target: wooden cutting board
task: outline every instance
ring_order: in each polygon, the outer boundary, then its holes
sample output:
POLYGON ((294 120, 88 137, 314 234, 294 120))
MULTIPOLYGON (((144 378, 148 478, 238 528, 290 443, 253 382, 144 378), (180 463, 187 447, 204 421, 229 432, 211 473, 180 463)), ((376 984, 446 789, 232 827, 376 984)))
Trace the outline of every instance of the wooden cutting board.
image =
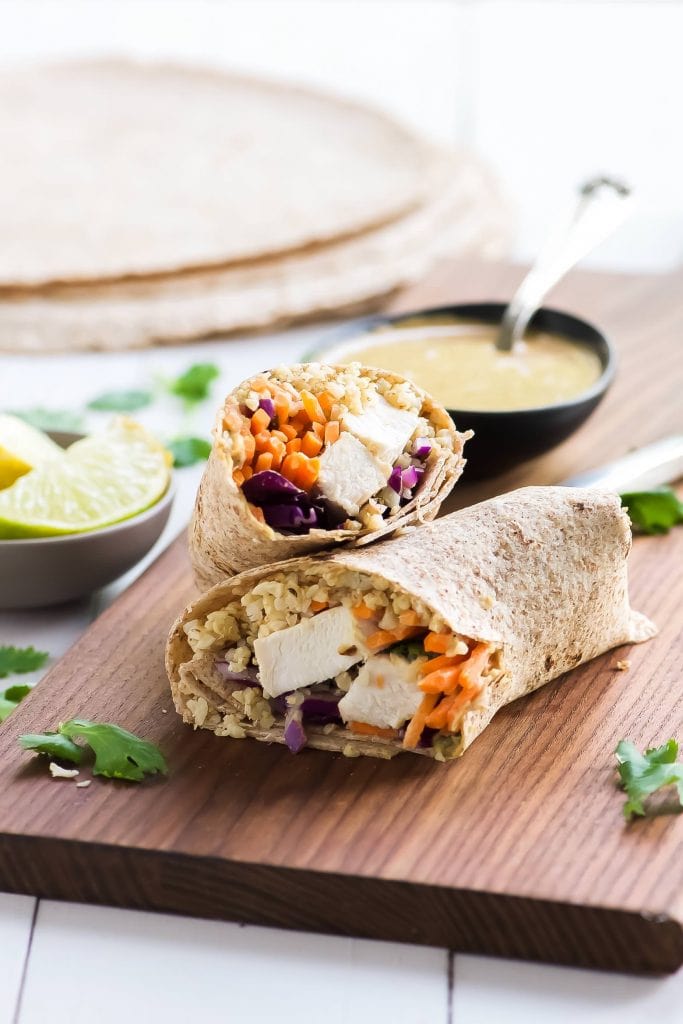
MULTIPOLYGON (((172 708, 161 659, 167 630, 193 591, 182 537, 99 619, 0 730, 0 889, 45 896, 444 946, 454 949, 635 972, 671 972, 683 962, 683 815, 658 815, 626 826, 615 781, 613 748, 623 736, 642 746, 683 735, 683 528, 666 537, 637 539, 631 559, 632 603, 659 623, 661 634, 649 644, 608 654, 503 710, 461 761, 444 766, 406 755, 387 762, 305 751, 295 758, 281 747, 222 739, 184 727, 172 708), (18 750, 17 735, 49 728, 74 715, 119 723, 160 744, 169 759, 170 777, 137 785, 96 780, 87 790, 49 777, 44 764, 18 750), (619 659, 630 659, 629 671, 614 670, 619 659)), ((552 482, 681 428, 683 275, 661 278, 576 274, 563 285, 555 305, 596 320, 615 340, 622 359, 618 379, 604 404, 582 430, 558 450, 495 481, 457 488, 460 504, 518 484, 552 482)), ((440 302, 505 297, 519 274, 513 268, 453 265, 401 298, 401 309, 440 302)))

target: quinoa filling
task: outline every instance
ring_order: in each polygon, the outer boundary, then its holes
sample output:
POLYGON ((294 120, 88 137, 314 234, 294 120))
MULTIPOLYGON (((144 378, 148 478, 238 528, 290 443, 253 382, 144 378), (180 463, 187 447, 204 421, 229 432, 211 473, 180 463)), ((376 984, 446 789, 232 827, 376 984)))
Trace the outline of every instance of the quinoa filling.
POLYGON ((261 582, 229 605, 184 625, 185 632, 197 663, 208 658, 217 683, 185 703, 192 723, 235 738, 280 728, 291 752, 299 752, 306 744, 319 745, 320 736, 335 737, 344 753, 354 757, 361 742, 364 752, 389 757, 403 749, 428 754, 441 761, 457 756, 461 742, 461 725, 466 712, 487 706, 490 685, 503 674, 500 648, 454 633, 440 616, 423 603, 376 577, 334 567, 299 574, 283 572, 261 582))
POLYGON ((443 450, 453 448, 453 426, 445 412, 436 408, 409 382, 394 382, 384 377, 371 378, 361 372, 360 363, 338 368, 312 364, 296 368, 283 368, 250 380, 227 401, 220 428, 222 444, 230 456, 232 478, 245 496, 253 516, 281 534, 306 534, 312 529, 377 530, 420 494, 423 478, 443 450))

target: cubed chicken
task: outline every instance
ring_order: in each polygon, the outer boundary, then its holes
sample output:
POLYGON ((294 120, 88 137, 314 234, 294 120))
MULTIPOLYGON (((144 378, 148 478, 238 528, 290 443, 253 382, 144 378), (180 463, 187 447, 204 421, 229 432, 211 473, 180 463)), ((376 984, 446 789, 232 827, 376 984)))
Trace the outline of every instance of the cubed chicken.
POLYGON ((338 440, 329 446, 320 458, 320 468, 317 482, 319 490, 326 499, 349 515, 356 515, 363 504, 386 485, 388 475, 379 463, 360 441, 347 431, 342 431, 338 440))
POLYGON ((342 426, 362 442, 365 446, 381 463, 387 476, 399 455, 403 452, 418 424, 419 418, 416 412, 398 408, 392 405, 383 397, 378 395, 367 406, 361 414, 348 413, 343 417, 342 426))
POLYGON ((339 704, 339 711, 345 721, 357 721, 384 728, 399 728, 415 714, 424 695, 418 686, 418 667, 424 659, 409 661, 396 655, 378 655, 370 658, 360 669, 358 675, 339 704))
POLYGON ((260 681, 265 694, 272 697, 332 678, 363 659, 367 653, 353 616, 347 608, 340 606, 319 613, 313 617, 304 619, 296 625, 255 640, 254 651, 258 666, 260 681))

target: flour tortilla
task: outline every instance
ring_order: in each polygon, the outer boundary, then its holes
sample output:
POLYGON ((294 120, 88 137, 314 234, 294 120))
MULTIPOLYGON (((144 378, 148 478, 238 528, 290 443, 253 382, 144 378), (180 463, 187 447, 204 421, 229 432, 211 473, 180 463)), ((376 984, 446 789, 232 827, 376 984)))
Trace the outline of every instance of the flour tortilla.
POLYGON ((0 295, 0 351, 71 351, 92 349, 113 350, 159 344, 177 344, 213 335, 284 326, 308 319, 342 313, 355 314, 377 308, 390 293, 424 275, 439 258, 456 255, 500 256, 505 250, 510 230, 506 212, 495 186, 476 162, 456 155, 448 163, 441 191, 429 202, 399 220, 354 238, 290 256, 269 259, 257 264, 218 270, 189 272, 161 279, 56 287, 35 294, 13 290, 0 295))
POLYGON ((152 274, 252 260, 352 236, 402 216, 429 198, 442 160, 440 152, 379 112, 305 88, 183 66, 105 60, 9 69, 0 73, 0 137, 3 141, 0 169, 0 222, 4 229, 0 254, 0 285, 37 287, 56 282, 90 281, 152 274))
MULTIPOLYGON (((458 754, 467 749, 501 707, 619 644, 647 641, 657 632, 653 624, 629 607, 626 560, 631 545, 630 523, 615 494, 586 489, 529 487, 506 494, 366 548, 349 549, 253 570, 215 586, 188 607, 170 632, 167 650, 167 668, 176 708, 188 723, 193 718, 186 703, 193 697, 204 696, 211 710, 234 712, 234 706, 213 673, 211 655, 194 656, 182 628, 185 623, 221 608, 281 568, 314 579, 323 567, 334 566, 369 574, 417 598, 443 617, 453 631, 471 639, 490 642, 501 646, 504 673, 491 685, 487 708, 466 714, 458 754)), ((307 728, 310 746, 341 751, 350 744, 360 753, 387 757, 402 749, 395 740, 361 740, 341 730, 324 736, 319 728, 307 728)), ((282 726, 267 730, 246 726, 246 733, 265 741, 284 742, 282 726)), ((415 752, 430 755, 434 752, 418 748, 415 752)))
MULTIPOLYGON (((431 521, 437 514, 440 506, 460 476, 464 467, 463 446, 468 435, 458 433, 448 413, 425 392, 414 386, 423 401, 423 415, 433 421, 438 429, 448 429, 451 443, 433 463, 429 463, 415 498, 409 502, 378 531, 329 530, 315 529, 304 535, 286 535, 278 533, 254 517, 242 492, 232 479, 232 461, 222 438, 223 407, 218 413, 213 433, 213 447, 199 487, 189 531, 189 549, 196 581, 201 590, 222 580, 250 568, 344 544, 363 545, 411 524, 431 521)), ((396 384, 406 379, 392 372, 365 367, 361 375, 370 380, 384 379, 396 384)), ((321 377, 326 375, 331 379, 348 367, 318 365, 321 377)), ((224 406, 235 405, 234 391, 227 396, 224 406)), ((256 375, 268 379, 270 373, 256 375)), ((288 367, 296 374, 298 366, 288 367)), ((277 380, 277 370, 271 373, 277 380)))

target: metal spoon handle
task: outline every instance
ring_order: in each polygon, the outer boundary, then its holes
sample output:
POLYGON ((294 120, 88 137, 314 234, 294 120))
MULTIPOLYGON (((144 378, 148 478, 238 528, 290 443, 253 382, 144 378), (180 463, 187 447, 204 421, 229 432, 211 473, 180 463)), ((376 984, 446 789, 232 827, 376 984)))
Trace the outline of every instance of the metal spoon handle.
POLYGON ((583 257, 591 251, 623 222, 630 206, 630 189, 624 184, 609 177, 597 177, 586 182, 581 188, 578 206, 566 230, 558 237, 553 238, 546 246, 516 292, 505 313, 495 345, 500 351, 510 351, 516 341, 522 337, 534 312, 540 307, 547 292, 583 257))
POLYGON ((683 435, 670 436, 631 452, 613 462, 577 475, 563 481, 563 485, 578 487, 595 487, 622 493, 626 491, 651 489, 677 480, 683 477, 683 435))

